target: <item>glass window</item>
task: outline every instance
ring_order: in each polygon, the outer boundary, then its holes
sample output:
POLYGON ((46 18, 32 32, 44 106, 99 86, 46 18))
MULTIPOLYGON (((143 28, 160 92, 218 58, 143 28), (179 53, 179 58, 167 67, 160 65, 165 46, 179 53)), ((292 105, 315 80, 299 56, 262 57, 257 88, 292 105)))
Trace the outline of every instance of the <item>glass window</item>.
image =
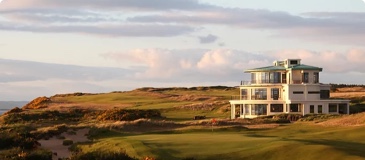
POLYGON ((284 72, 282 75, 282 82, 280 83, 286 83, 286 74, 284 72))
POLYGON ((252 83, 256 84, 257 82, 256 73, 251 73, 251 83, 252 83))
POLYGON ((337 104, 329 104, 329 112, 337 112, 337 104))
POLYGON ((249 115, 250 113, 250 105, 249 104, 245 104, 244 109, 245 112, 244 113, 245 115, 249 115))
POLYGON ((297 60, 290 60, 290 65, 294 65, 299 63, 298 62, 297 60))
POLYGON ((293 91, 293 94, 304 94, 304 92, 302 91, 293 91))
POLYGON ((312 83, 319 83, 319 72, 314 72, 314 73, 313 77, 314 75, 313 79, 314 77, 314 82, 312 83))
POLYGON ((309 76, 308 72, 304 72, 303 74, 302 81, 304 83, 308 83, 309 81, 309 76))
POLYGON ((274 80, 274 72, 270 72, 270 82, 268 83, 275 83, 274 80))
POLYGON ((279 93, 280 89, 278 88, 271 88, 271 98, 274 100, 278 100, 280 96, 280 91, 279 93))
POLYGON ((281 83, 281 73, 279 72, 275 72, 274 75, 274 83, 281 83))
POLYGON ((290 112, 301 112, 300 105, 301 104, 290 104, 290 112))
POLYGON ((247 100, 247 89, 241 89, 241 100, 247 100))
POLYGON ((330 91, 328 90, 320 90, 320 98, 323 99, 329 99, 330 97, 330 91))
POLYGON ((310 105, 310 113, 314 113, 314 105, 310 105))
POLYGON ((253 89, 253 93, 252 100, 267 100, 267 89, 265 88, 255 88, 257 89, 253 89))
POLYGON ((267 115, 267 105, 265 104, 254 104, 253 106, 252 104, 251 111, 251 115, 267 115))
POLYGON ((322 105, 318 105, 318 113, 321 114, 322 112, 322 105))
POLYGON ((339 105, 339 113, 342 114, 347 114, 347 104, 346 103, 342 103, 340 104, 339 105))
POLYGON ((271 104, 270 107, 270 112, 283 112, 283 104, 271 104))

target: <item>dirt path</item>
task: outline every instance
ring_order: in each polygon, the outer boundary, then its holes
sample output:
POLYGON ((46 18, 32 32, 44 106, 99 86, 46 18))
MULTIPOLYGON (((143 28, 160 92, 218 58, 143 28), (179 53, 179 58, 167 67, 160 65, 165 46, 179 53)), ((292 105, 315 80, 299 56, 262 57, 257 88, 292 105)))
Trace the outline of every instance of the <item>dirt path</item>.
MULTIPOLYGON (((66 158, 70 157, 71 153, 68 149, 69 146, 65 146, 61 143, 63 143, 63 139, 59 139, 55 137, 53 137, 47 140, 39 140, 39 142, 43 148, 51 150, 53 154, 52 159, 54 160, 58 160, 58 158, 66 158)), ((65 132, 60 135, 65 137, 65 139, 69 139, 73 141, 74 143, 81 142, 85 142, 89 141, 86 135, 89 131, 88 127, 84 129, 81 129, 76 131, 76 134, 72 135, 65 132)))

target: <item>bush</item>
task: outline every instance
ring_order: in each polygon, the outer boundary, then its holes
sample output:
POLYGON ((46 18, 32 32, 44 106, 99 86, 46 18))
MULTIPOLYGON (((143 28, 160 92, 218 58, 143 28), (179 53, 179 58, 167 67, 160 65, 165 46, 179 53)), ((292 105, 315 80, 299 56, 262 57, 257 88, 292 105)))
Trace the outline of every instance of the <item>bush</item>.
POLYGON ((52 158, 52 152, 44 149, 42 149, 28 150, 30 151, 24 150, 18 147, 15 147, 7 150, 2 150, 0 153, 0 159, 3 160, 51 160, 52 158))
POLYGON ((101 112, 96 118, 97 120, 102 121, 112 120, 113 121, 130 121, 139 119, 144 118, 161 118, 161 113, 157 110, 133 110, 115 109, 110 109, 112 110, 101 111, 101 112))
POLYGON ((334 118, 341 116, 342 115, 332 114, 310 114, 306 115, 302 118, 297 121, 323 121, 334 118))
POLYGON ((69 158, 72 160, 135 160, 135 159, 129 156, 125 153, 126 152, 122 150, 118 152, 112 151, 94 151, 85 153, 81 152, 74 154, 69 158))
POLYGON ((24 149, 30 149, 34 148, 37 144, 37 142, 36 140, 30 132, 30 128, 26 127, 19 127, 15 128, 6 130, 0 131, 0 149, 7 149, 15 147, 20 147, 24 149))
POLYGON ((30 122, 37 122, 52 121, 61 121, 65 120, 69 121, 73 121, 78 122, 84 115, 90 111, 86 111, 75 109, 74 110, 70 110, 66 112, 60 112, 56 110, 49 110, 41 112, 33 113, 25 113, 21 112, 11 113, 7 114, 4 118, 4 123, 7 124, 21 123, 30 122))
POLYGON ((31 151, 27 156, 25 159, 28 160, 51 160, 52 158, 52 152, 48 150, 42 149, 38 149, 31 151))
POLYGON ((68 146, 73 144, 73 141, 68 139, 64 139, 66 140, 63 140, 63 145, 68 146))

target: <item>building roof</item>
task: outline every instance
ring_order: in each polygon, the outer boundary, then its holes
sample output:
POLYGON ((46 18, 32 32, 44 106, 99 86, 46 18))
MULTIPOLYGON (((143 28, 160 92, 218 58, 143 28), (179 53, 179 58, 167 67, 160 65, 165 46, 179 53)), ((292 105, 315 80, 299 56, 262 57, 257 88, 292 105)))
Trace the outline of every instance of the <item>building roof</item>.
POLYGON ((322 68, 313 66, 311 66, 303 64, 297 64, 299 65, 288 66, 288 68, 286 68, 283 66, 270 66, 257 68, 251 69, 246 70, 245 72, 260 72, 273 71, 277 71, 294 70, 313 70, 322 71, 322 68))

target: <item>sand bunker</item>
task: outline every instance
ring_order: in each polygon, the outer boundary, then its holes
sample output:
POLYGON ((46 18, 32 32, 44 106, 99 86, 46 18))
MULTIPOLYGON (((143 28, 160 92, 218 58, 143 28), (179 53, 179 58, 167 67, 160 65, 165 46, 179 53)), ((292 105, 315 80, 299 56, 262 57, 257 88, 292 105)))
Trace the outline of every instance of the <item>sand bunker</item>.
MULTIPOLYGON (((39 142, 43 148, 50 150, 54 153, 52 157, 53 160, 57 160, 60 158, 67 158, 71 156, 71 152, 68 150, 69 146, 64 146, 63 143, 63 139, 60 139, 56 137, 53 137, 47 140, 39 140, 39 142)), ((89 129, 87 128, 83 129, 81 129, 76 131, 76 134, 70 134, 66 132, 61 134, 60 136, 64 136, 66 138, 64 139, 69 139, 73 141, 73 143, 84 142, 88 142, 89 140, 86 135, 87 133, 88 135, 89 129)))

